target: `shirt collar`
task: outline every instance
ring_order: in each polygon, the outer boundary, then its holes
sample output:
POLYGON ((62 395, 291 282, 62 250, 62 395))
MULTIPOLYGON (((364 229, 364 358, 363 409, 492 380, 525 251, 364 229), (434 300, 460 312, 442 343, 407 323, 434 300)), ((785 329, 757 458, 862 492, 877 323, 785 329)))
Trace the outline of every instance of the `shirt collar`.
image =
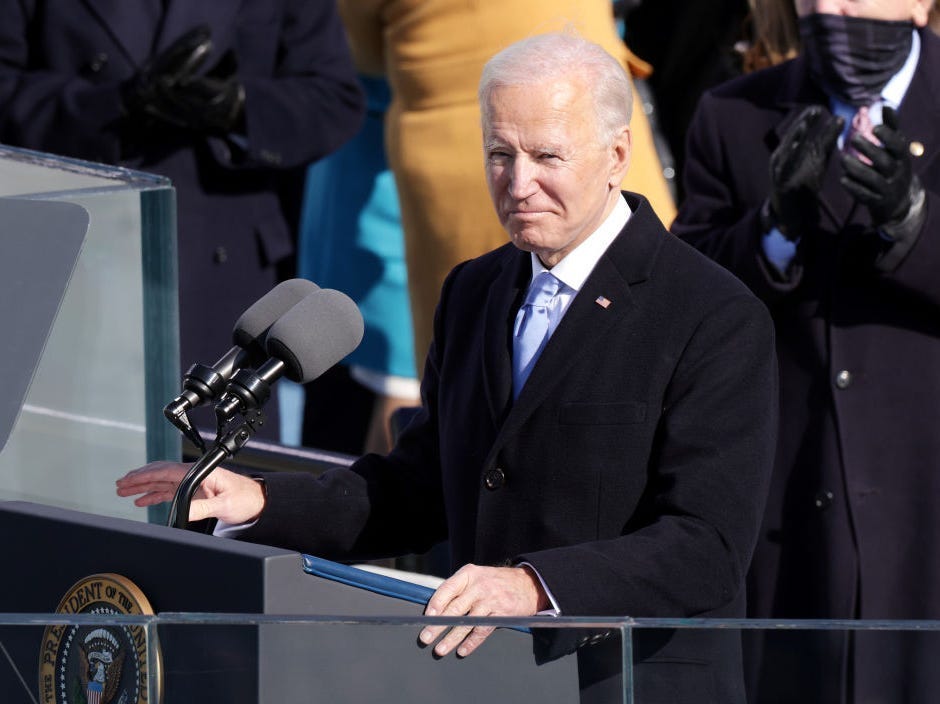
POLYGON ((915 29, 913 36, 911 51, 906 61, 899 71, 891 78, 882 90, 881 96, 883 101, 897 110, 912 81, 919 59, 921 42, 919 34, 915 29))
MULTIPOLYGON (((587 238, 568 254, 551 269, 552 274, 568 287, 578 292, 598 261, 627 223, 632 214, 631 209, 621 193, 614 208, 601 225, 587 238)), ((530 253, 533 280, 540 272, 548 270, 536 254, 530 253)))

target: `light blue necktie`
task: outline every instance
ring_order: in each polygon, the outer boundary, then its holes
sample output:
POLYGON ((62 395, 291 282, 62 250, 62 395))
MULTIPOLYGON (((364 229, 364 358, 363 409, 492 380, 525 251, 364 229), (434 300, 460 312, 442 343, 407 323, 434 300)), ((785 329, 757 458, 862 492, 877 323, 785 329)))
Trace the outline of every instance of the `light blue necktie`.
POLYGON ((531 283, 524 303, 517 312, 513 335, 513 399, 517 398, 538 358, 548 340, 557 311, 550 304, 562 286, 561 282, 548 271, 542 271, 531 283))

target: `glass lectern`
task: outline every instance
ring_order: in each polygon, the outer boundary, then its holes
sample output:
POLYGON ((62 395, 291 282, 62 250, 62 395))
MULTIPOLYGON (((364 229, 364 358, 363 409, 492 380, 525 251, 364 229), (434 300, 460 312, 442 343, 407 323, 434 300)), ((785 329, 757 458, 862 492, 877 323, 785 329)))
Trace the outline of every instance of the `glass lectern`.
POLYGON ((179 435, 162 417, 162 406, 179 391, 175 193, 167 178, 0 146, 0 248, 7 271, 0 283, 0 327, 7 366, 0 365, 7 414, 0 413, 0 439, 0 500, 24 500, 100 514, 146 519, 146 512, 114 496, 114 480, 127 470, 153 459, 179 456, 179 435))

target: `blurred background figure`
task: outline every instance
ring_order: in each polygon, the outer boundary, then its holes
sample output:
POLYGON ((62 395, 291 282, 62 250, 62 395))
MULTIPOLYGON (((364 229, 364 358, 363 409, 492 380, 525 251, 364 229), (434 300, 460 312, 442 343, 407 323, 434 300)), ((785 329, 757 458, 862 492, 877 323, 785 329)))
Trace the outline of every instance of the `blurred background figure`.
POLYGON ((750 37, 739 42, 738 49, 742 57, 742 72, 747 73, 772 66, 795 57, 799 49, 799 36, 795 9, 791 0, 749 0, 750 11, 744 32, 750 37))
MULTIPOLYGON (((807 619, 940 619, 940 438, 935 427, 940 411, 940 169, 940 42, 926 27, 933 0, 761 0, 755 20, 770 64, 790 53, 793 37, 799 36, 799 56, 705 92, 691 124, 684 175, 685 196, 672 231, 734 272, 764 301, 774 316, 781 381, 780 429, 773 481, 761 532, 748 577, 748 616, 760 618, 807 619), (773 28, 772 17, 788 25, 773 28)), ((747 632, 751 702, 933 702, 940 687, 940 671, 935 666, 940 640, 936 633, 792 632, 747 632)))
MULTIPOLYGON (((581 36, 598 42, 636 75, 646 75, 650 67, 629 53, 616 31, 611 0, 514 0, 468 3, 461 0, 341 0, 339 4, 360 69, 373 75, 387 75, 393 94, 386 126, 388 156, 399 192, 415 338, 416 365, 420 375, 431 337, 432 321, 444 276, 455 264, 506 243, 506 236, 492 210, 483 172, 480 120, 476 91, 483 65, 494 53, 520 38, 569 26, 581 36)), ((660 164, 645 115, 638 109, 633 116, 633 161, 624 187, 647 194, 663 222, 670 223, 676 210, 660 164)))
POLYGON ((349 144, 308 168, 300 231, 298 275, 313 280, 323 287, 341 289, 357 302, 366 324, 361 345, 340 365, 306 386, 301 440, 304 445, 357 455, 366 452, 387 453, 391 448, 389 418, 396 408, 419 405, 418 388, 399 205, 394 178, 385 159, 384 118, 390 99, 388 83, 381 77, 360 76, 367 98, 367 114, 362 128, 349 144))
MULTIPOLYGON (((184 372, 193 362, 212 364, 231 344, 232 327, 241 312, 294 269, 293 253, 305 165, 336 149, 357 131, 363 111, 363 100, 334 0, 274 0, 270 2, 190 2, 183 0, 0 0, 0 143, 133 168, 170 177, 177 191, 181 362, 184 372)), ((266 425, 268 437, 277 437, 275 422, 266 425)), ((276 415, 276 402, 267 404, 268 415, 276 415)))
MULTIPOLYGON (((705 90, 740 74, 741 58, 734 46, 745 34, 745 21, 749 12, 748 0, 620 0, 618 10, 624 21, 626 44, 643 60, 652 65, 653 71, 648 83, 656 109, 656 123, 668 146, 669 155, 663 158, 679 175, 684 162, 686 133, 699 97, 705 90)), ((683 193, 681 181, 677 178, 672 182, 680 201, 683 193)))

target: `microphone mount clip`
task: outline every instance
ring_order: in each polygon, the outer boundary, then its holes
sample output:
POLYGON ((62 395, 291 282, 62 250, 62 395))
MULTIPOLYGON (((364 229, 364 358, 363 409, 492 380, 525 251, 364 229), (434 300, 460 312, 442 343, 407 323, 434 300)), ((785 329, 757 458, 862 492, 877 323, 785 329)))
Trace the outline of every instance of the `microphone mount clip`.
POLYGON ((170 508, 167 526, 185 529, 189 528, 189 515, 192 499, 200 484, 224 461, 232 457, 245 446, 258 429, 265 421, 265 415, 260 408, 245 411, 240 418, 231 420, 220 427, 216 440, 211 450, 203 454, 198 461, 194 463, 179 485, 170 508))

